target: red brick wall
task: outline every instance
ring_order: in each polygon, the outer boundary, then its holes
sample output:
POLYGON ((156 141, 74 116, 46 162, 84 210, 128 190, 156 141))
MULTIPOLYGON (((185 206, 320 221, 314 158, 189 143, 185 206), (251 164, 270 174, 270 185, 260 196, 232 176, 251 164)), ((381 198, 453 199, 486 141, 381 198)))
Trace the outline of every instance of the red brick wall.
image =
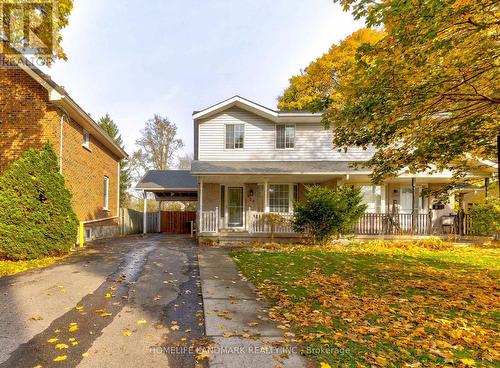
MULTIPOLYGON (((48 100, 48 91, 22 70, 17 68, 0 68, 0 174, 4 171, 9 164, 18 158, 29 147, 40 148, 47 140, 53 143, 55 151, 59 155, 60 124, 62 112, 48 100)), ((118 186, 118 158, 94 137, 90 138, 90 151, 83 147, 83 128, 72 120, 64 119, 63 138, 63 173, 67 186, 73 194, 73 208, 80 221, 117 216, 118 186), (109 176, 109 210, 105 212, 103 208, 104 200, 104 176, 109 176)))

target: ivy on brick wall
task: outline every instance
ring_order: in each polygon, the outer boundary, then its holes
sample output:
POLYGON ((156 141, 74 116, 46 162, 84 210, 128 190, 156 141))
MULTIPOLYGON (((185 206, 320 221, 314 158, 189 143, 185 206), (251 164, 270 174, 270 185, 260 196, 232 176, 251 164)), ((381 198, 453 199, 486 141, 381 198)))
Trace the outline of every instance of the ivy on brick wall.
POLYGON ((31 259, 67 253, 76 240, 78 223, 77 218, 71 207, 71 194, 65 186, 64 178, 59 172, 57 157, 51 145, 47 143, 40 150, 29 149, 16 161, 12 163, 0 177, 0 259, 7 259, 16 260, 31 259))

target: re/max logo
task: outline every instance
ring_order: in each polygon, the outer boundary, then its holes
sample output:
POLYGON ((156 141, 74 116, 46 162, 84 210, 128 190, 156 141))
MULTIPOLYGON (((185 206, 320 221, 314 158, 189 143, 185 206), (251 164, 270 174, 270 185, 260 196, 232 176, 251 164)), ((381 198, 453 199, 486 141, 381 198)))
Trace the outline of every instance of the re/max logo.
POLYGON ((50 57, 53 53, 56 41, 55 22, 57 18, 57 7, 56 0, 32 0, 28 1, 18 0, 0 0, 0 52, 5 55, 16 54, 20 53, 26 55, 36 55, 43 58, 45 56, 50 57))

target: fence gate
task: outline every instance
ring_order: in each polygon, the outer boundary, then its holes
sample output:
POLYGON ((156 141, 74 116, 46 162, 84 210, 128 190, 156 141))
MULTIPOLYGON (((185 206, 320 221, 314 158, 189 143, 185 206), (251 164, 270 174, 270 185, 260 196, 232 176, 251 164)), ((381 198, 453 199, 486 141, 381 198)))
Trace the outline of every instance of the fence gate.
POLYGON ((161 211, 161 233, 169 233, 186 234, 190 233, 190 221, 196 221, 196 211, 161 211))

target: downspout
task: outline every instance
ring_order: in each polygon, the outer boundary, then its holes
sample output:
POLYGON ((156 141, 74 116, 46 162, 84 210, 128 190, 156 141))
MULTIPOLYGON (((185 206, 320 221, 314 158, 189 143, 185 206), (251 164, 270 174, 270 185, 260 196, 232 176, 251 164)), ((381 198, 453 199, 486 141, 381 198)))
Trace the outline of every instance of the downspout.
POLYGON ((59 172, 62 176, 63 172, 63 135, 64 117, 66 116, 68 121, 69 117, 68 119, 69 114, 62 108, 58 107, 62 112, 60 120, 60 132, 59 153, 59 172))

